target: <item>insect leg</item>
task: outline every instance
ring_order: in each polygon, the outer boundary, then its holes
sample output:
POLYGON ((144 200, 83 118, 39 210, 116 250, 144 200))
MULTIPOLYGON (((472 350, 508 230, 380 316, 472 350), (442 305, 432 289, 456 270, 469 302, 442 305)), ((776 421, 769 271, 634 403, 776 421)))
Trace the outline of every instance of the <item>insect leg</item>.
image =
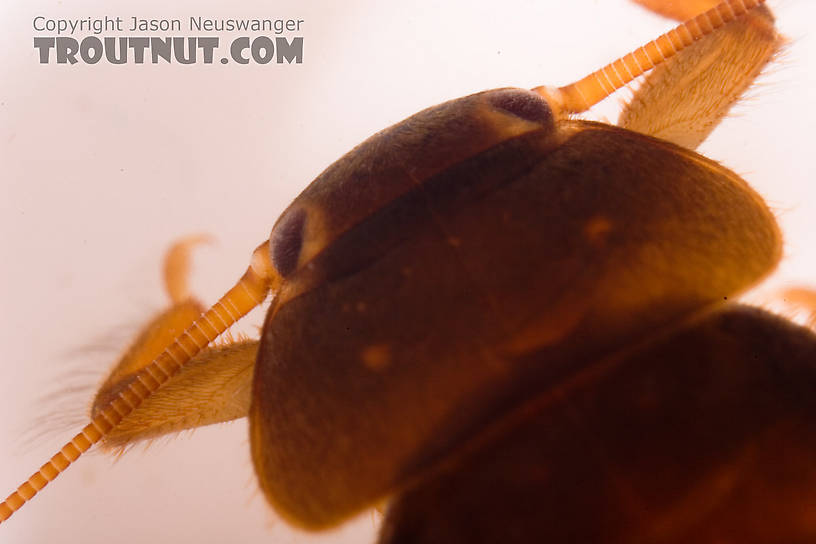
POLYGON ((809 313, 808 322, 809 327, 816 328, 816 290, 800 287, 795 288, 789 288, 783 291, 782 296, 785 302, 796 308, 803 309, 809 313))
MULTIPOLYGON (((226 342, 210 346, 199 353, 161 388, 124 419, 105 436, 102 443, 105 448, 120 448, 137 441, 208 424, 226 421, 246 416, 249 409, 251 382, 258 342, 254 340, 233 341, 230 337, 226 342)), ((172 305, 148 323, 112 370, 95 397, 91 413, 92 418, 135 379, 135 374, 155 360, 170 342, 204 312, 204 308, 190 293, 188 286, 190 251, 196 245, 209 240, 204 236, 193 236, 177 242, 166 253, 164 265, 164 284, 172 305)))
POLYGON ((171 303, 169 307, 145 325, 120 359, 111 370, 96 397, 94 405, 103 405, 114 395, 108 394, 123 377, 133 374, 150 364, 174 338, 192 324, 196 318, 202 314, 204 310, 202 303, 192 296, 188 286, 191 250, 197 245, 207 240, 206 236, 199 235, 182 239, 172 245, 166 253, 163 265, 163 277, 165 290, 171 303))
MULTIPOLYGON (((192 359, 181 371, 125 418, 103 438, 102 446, 106 448, 121 448, 138 441, 197 427, 229 421, 247 416, 250 404, 252 379, 258 347, 258 340, 244 340, 209 347, 192 359)), ((135 378, 132 374, 123 377, 112 386, 109 395, 113 395, 135 378)), ((96 403, 94 408, 105 405, 108 396, 96 403)))
MULTIPOLYGON (((775 31, 773 15, 767 6, 760 6, 702 38, 650 72, 620 116, 618 124, 623 127, 673 142, 691 149, 696 148, 716 126, 783 45, 785 40, 775 31)), ((637 0, 660 13, 680 19, 684 19, 717 4, 716 0, 700 0, 696 2, 669 2, 665 0, 637 0)))

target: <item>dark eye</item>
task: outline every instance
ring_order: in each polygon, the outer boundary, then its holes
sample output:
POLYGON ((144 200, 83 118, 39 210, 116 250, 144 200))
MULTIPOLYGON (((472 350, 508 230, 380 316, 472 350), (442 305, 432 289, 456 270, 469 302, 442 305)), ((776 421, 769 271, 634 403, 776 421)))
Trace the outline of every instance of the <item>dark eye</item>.
POLYGON ((287 211, 274 227, 270 236, 270 254, 273 264, 280 275, 285 277, 296 270, 303 242, 303 234, 307 212, 301 208, 287 211))
POLYGON ((552 124, 553 120, 553 116, 551 108, 545 99, 535 92, 519 89, 501 89, 490 93, 489 98, 490 103, 496 108, 504 110, 522 119, 546 125, 552 124))

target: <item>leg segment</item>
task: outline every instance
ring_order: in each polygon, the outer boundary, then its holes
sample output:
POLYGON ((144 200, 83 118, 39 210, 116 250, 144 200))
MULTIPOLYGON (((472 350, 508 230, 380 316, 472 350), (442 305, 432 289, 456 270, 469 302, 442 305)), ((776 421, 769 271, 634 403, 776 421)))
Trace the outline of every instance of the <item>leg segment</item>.
MULTIPOLYGON (((111 448, 120 448, 137 441, 196 427, 244 417, 248 414, 252 376, 258 342, 254 340, 229 341, 204 349, 180 370, 178 374, 120 422, 104 439, 103 446, 111 448)), ((168 345, 203 313, 204 307, 188 293, 189 251, 196 245, 207 240, 203 235, 183 239, 171 247, 166 254, 164 266, 165 287, 171 300, 171 306, 145 326, 140 334, 115 366, 97 393, 92 406, 92 417, 135 379, 136 373, 151 363, 168 345)))
POLYGON ((481 445, 448 462, 441 471, 396 499, 388 511, 380 543, 515 543, 556 542, 677 544, 739 542, 744 544, 816 542, 816 336, 810 331, 754 308, 735 306, 609 367, 608 371, 570 385, 562 384, 498 423, 481 445))
POLYGON ((176 305, 193 298, 190 293, 188 282, 190 271, 190 252, 197 245, 211 242, 212 238, 208 235, 200 234, 190 236, 175 243, 166 253, 164 265, 164 279, 166 291, 172 303, 176 305))
MULTIPOLYGON (((785 42, 775 31, 773 16, 767 6, 760 6, 681 51, 667 62, 656 67, 646 78, 620 116, 618 124, 625 128, 660 138, 694 150, 703 141, 751 84, 785 42)), ((680 19, 687 19, 718 4, 717 0, 700 0, 685 2, 673 2, 669 0, 635 0, 659 13, 680 19)))
POLYGON ((816 329, 816 290, 800 287, 786 289, 782 294, 783 300, 795 308, 802 309, 808 312, 808 318, 807 322, 810 327, 816 329))

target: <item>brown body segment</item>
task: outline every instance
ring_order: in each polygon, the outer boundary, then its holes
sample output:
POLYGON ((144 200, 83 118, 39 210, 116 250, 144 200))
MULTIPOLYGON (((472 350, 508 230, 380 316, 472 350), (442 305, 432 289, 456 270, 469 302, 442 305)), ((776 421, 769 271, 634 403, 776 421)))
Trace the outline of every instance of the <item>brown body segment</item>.
POLYGON ((317 216, 323 231, 315 239, 333 240, 300 258, 298 268, 286 277, 265 324, 256 370, 250 419, 253 457, 261 485, 271 502, 291 521, 312 528, 332 525, 427 472, 489 421, 598 358, 675 326, 754 284, 774 267, 781 249, 777 226, 761 199, 736 175, 715 163, 677 146, 603 124, 566 120, 517 130, 518 120, 492 104, 490 92, 463 98, 458 125, 438 124, 458 102, 427 110, 372 138, 320 176, 289 209, 308 209, 306 224, 317 216), (388 185, 395 172, 412 182, 341 231, 333 230, 335 209, 319 199, 340 186, 347 200, 372 186, 388 185), (404 155, 382 155, 379 150, 412 147, 417 155, 433 154, 457 127, 468 127, 462 142, 493 140, 493 144, 420 175, 412 171, 404 155), (480 125, 489 136, 471 132, 480 125), (511 127, 493 126, 507 118, 511 127), (475 99, 487 106, 473 108, 475 99))
MULTIPOLYGON (((604 361, 601 371, 550 388, 481 435, 472 449, 450 461, 442 471, 397 499, 389 510, 381 538, 383 544, 468 542, 473 544, 555 542, 683 544, 687 543, 802 544, 816 541, 816 465, 812 453, 816 446, 816 334, 757 308, 734 306, 633 354, 604 361)), ((542 352, 542 368, 548 363, 542 352)))

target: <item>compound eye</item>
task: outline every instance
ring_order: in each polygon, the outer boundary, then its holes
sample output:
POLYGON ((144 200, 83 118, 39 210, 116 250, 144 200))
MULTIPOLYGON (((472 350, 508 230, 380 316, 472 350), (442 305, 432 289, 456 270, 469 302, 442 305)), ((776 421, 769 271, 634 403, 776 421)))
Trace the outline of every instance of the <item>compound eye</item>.
POLYGON ((553 125, 553 115, 552 110, 547 102, 542 96, 535 92, 519 89, 501 89, 490 93, 488 99, 491 105, 496 108, 507 112, 521 119, 545 125, 553 125))
POLYGON ((270 236, 270 254, 272 262, 278 272, 283 278, 296 271, 303 245, 303 240, 307 214, 303 208, 288 210, 274 227, 270 236))

